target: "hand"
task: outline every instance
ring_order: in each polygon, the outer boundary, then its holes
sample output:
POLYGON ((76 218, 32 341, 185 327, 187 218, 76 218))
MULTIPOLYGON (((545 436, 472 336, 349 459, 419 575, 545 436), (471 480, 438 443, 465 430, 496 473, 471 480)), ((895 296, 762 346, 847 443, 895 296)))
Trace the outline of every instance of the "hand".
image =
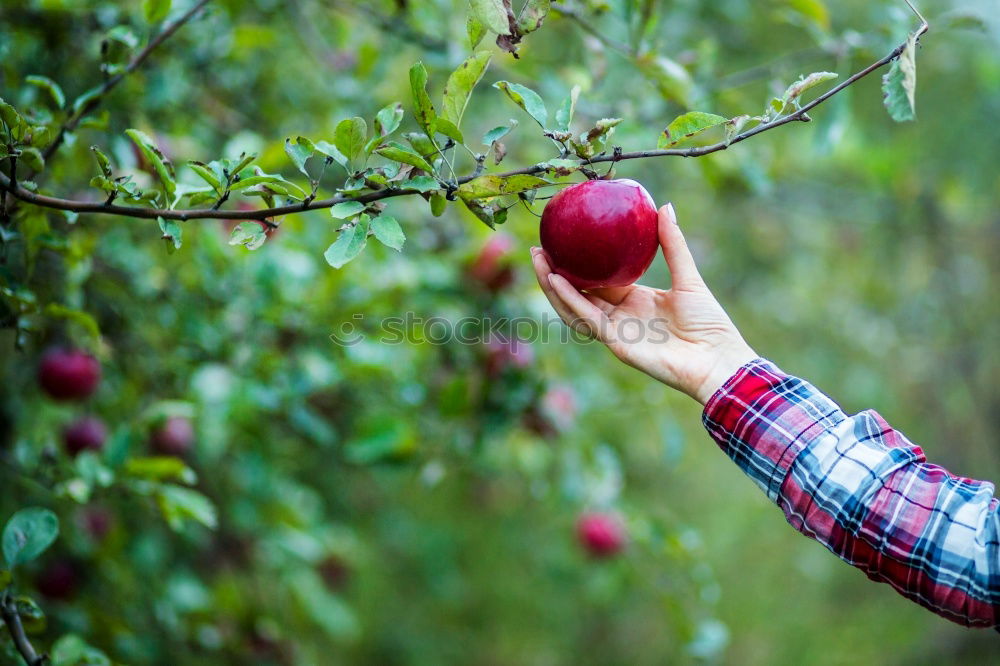
POLYGON ((637 285, 579 291, 564 278, 552 272, 548 257, 541 248, 531 248, 533 264, 541 288, 556 311, 567 325, 602 342, 622 361, 705 404, 719 387, 743 365, 757 357, 702 280, 679 227, 671 203, 659 209, 659 241, 672 278, 672 289, 665 290, 637 285))

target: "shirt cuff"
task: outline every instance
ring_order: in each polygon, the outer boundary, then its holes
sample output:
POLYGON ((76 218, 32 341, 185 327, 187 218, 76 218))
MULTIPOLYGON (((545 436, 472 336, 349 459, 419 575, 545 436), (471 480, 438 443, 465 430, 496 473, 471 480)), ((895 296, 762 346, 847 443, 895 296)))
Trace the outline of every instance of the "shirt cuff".
POLYGON ((722 450, 774 501, 778 501, 781 487, 795 459, 813 439, 846 418, 839 406, 809 383, 784 373, 774 364, 761 357, 744 365, 720 387, 707 403, 703 413, 703 424, 722 450))

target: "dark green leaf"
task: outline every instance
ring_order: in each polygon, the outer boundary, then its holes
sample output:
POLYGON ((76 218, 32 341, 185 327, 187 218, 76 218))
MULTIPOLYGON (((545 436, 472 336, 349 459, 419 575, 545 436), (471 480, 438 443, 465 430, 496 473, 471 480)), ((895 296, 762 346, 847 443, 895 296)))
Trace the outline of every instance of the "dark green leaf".
POLYGON ((191 169, 200 177, 213 187, 217 193, 221 195, 223 191, 222 186, 215 172, 204 163, 195 161, 190 161, 188 164, 191 169))
POLYGON ((113 174, 112 166, 108 157, 95 145, 90 148, 93 153, 102 173, 105 178, 111 178, 113 174))
POLYGON ((54 102, 57 108, 62 109, 65 105, 66 101, 65 96, 60 86, 54 81, 47 77, 39 75, 30 75, 25 78, 26 83, 39 87, 46 91, 54 102))
POLYGON ((457 127, 451 121, 441 117, 437 117, 434 122, 434 127, 435 131, 448 137, 460 144, 464 144, 464 137, 457 127))
POLYGON ((495 127, 485 134, 482 141, 484 145, 490 146, 491 145, 505 136, 517 126, 517 121, 512 119, 509 125, 495 127))
POLYGON ((409 74, 414 107, 414 114, 419 124, 430 137, 433 133, 433 121, 436 115, 433 105, 426 90, 427 74, 425 67, 420 61, 411 67, 409 74))
POLYGON ((532 90, 522 85, 505 81, 498 81, 493 86, 506 93, 508 97, 524 110, 544 129, 548 121, 548 112, 540 96, 532 90))
POLYGON ((409 133, 403 135, 415 150, 430 161, 437 151, 426 134, 417 132, 409 133))
POLYGON ((397 220, 390 216, 382 214, 373 219, 371 223, 371 228, 376 238, 383 244, 397 251, 401 251, 403 245, 405 241, 405 236, 397 220))
POLYGON ((550 9, 551 0, 527 0, 520 12, 517 21, 518 30, 523 34, 527 34, 540 28, 550 9))
POLYGON ((45 161, 41 153, 37 148, 31 147, 22 147, 19 161, 26 165, 35 172, 39 172, 44 169, 45 161))
POLYGON ((341 231, 339 237, 324 253, 324 257, 331 266, 339 269, 362 252, 366 245, 370 219, 368 215, 362 214, 356 224, 341 231))
POLYGON ((172 166, 149 136, 136 129, 130 129, 125 132, 134 142, 152 166, 156 174, 159 178, 169 199, 173 197, 176 187, 172 166))
POLYGON ((59 520, 51 510, 38 507, 29 507, 16 512, 7 522, 2 534, 2 548, 7 568, 12 569, 17 566, 34 559, 48 548, 59 534, 59 520))
POLYGON ((435 178, 429 176, 418 176, 399 183, 400 189, 413 190, 424 193, 442 188, 440 184, 435 178))
POLYGON ((51 658, 53 666, 111 666, 112 662, 102 651, 86 643, 82 638, 75 634, 65 634, 54 643, 51 650, 51 658))
POLYGON ((445 210, 447 206, 447 199, 442 193, 433 193, 430 198, 431 214, 438 218, 445 210))

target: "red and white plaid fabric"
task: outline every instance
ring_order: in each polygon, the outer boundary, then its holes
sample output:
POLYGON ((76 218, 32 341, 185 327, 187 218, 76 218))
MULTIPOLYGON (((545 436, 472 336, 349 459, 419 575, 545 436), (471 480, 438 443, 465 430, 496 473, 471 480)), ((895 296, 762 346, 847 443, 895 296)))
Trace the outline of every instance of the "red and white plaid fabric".
POLYGON ((928 464, 922 450, 871 410, 849 417, 831 399, 804 380, 784 374, 773 364, 760 358, 744 366, 720 388, 704 408, 703 423, 718 444, 784 512, 789 523, 877 581, 888 583, 903 595, 950 620, 969 626, 1000 628, 1000 517, 992 483, 954 476, 939 466, 928 464))

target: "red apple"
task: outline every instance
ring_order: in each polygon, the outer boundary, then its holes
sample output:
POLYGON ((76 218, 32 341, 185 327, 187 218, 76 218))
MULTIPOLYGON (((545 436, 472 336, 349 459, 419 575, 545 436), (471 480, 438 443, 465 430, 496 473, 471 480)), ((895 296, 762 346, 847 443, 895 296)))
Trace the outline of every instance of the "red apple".
POLYGON ((85 450, 101 451, 107 438, 107 430, 103 422, 95 417, 83 417, 66 428, 63 433, 64 445, 68 454, 74 457, 85 450))
POLYGON ((556 386, 549 389, 543 394, 539 403, 531 406, 524 416, 524 424, 531 431, 544 438, 554 438, 560 433, 570 429, 576 420, 577 409, 575 395, 569 387, 563 386, 556 386))
POLYGON ((95 390, 100 380, 101 370, 99 362, 92 356, 80 350, 52 349, 44 355, 40 363, 37 376, 40 386, 49 396, 58 401, 82 400, 90 396, 95 390))
POLYGON ((478 254, 469 266, 468 273, 471 278, 492 293, 496 293, 511 285, 514 279, 514 273, 512 263, 512 257, 515 244, 513 237, 500 231, 491 235, 478 254))
POLYGON ((153 451, 159 455, 174 456, 180 457, 185 455, 190 449, 194 441, 194 429, 190 420, 182 416, 170 416, 154 428, 150 437, 150 445, 153 451))
POLYGON ((592 180, 571 186, 554 195, 544 209, 540 224, 541 245, 549 257, 553 270, 579 289, 620 286, 633 284, 650 265, 658 248, 657 212, 653 199, 638 182, 623 180, 592 180))
POLYGON ((624 548, 626 541, 625 529, 618 517, 611 513, 584 513, 577 521, 577 535, 581 544, 591 556, 601 558, 608 558, 618 553, 624 548))

